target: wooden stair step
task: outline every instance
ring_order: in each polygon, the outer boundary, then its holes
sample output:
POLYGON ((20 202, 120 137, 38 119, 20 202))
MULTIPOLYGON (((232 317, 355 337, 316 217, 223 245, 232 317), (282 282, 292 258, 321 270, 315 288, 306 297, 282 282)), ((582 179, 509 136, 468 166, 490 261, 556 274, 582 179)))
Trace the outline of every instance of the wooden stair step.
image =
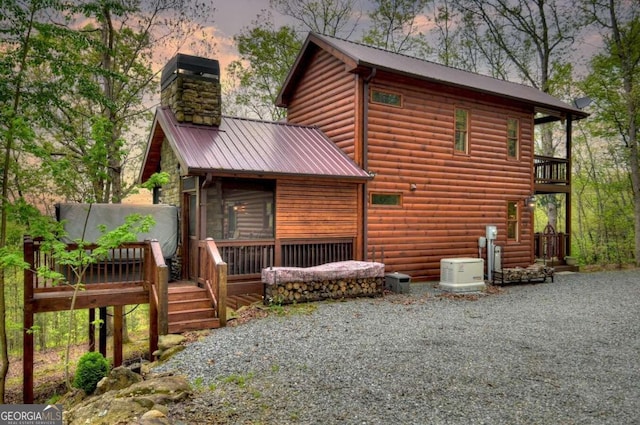
POLYGON ((196 286, 186 287, 171 288, 170 286, 168 293, 170 301, 176 301, 185 300, 202 297, 207 297, 207 293, 204 288, 200 288, 196 286))
POLYGON ((177 300, 179 301, 169 300, 168 306, 169 313, 188 310, 194 309, 198 309, 213 308, 212 304, 209 298, 196 298, 198 299, 186 300, 177 300))
POLYGON ((220 327, 220 323, 218 318, 211 318, 207 319, 202 319, 186 320, 175 322, 169 322, 169 333, 181 333, 187 331, 209 329, 215 329, 220 327))
POLYGON ((186 320, 192 320, 203 319, 216 318, 215 310, 212 308, 206 308, 204 309, 196 309, 186 310, 175 312, 169 312, 169 323, 185 321, 186 320))

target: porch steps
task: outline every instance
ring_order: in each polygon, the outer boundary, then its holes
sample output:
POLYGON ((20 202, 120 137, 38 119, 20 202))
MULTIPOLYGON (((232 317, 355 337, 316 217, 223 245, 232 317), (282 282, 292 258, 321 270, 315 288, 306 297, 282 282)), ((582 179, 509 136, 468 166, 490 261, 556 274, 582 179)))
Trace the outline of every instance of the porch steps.
MULTIPOLYGON (((184 281, 174 282, 169 285, 169 304, 168 308, 169 312, 169 333, 180 333, 192 330, 214 329, 220 327, 219 319, 215 316, 215 311, 212 305, 205 289, 197 286, 194 282, 184 281)), ((262 294, 256 293, 231 294, 227 298, 227 307, 236 310, 241 307, 262 301, 262 294)))
POLYGON ((180 333, 191 330, 211 329, 220 327, 220 322, 210 301, 207 293, 205 289, 199 287, 194 284, 181 283, 169 285, 169 304, 168 309, 169 333, 180 333))

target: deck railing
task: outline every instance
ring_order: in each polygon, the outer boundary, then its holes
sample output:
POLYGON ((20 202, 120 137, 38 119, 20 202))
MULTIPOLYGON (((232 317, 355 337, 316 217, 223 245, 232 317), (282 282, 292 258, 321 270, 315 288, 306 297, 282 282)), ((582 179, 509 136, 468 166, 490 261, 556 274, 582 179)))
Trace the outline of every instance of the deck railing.
POLYGON ((272 266, 295 267, 309 267, 331 262, 354 260, 354 238, 337 238, 335 239, 285 239, 276 241, 272 240, 236 241, 219 241, 217 245, 220 251, 221 256, 228 265, 228 272, 229 276, 244 275, 253 275, 260 274, 264 268, 272 266))
MULTIPOLYGON (((43 240, 26 236, 23 242, 24 261, 30 266, 24 270, 24 294, 25 302, 31 301, 36 293, 51 293, 61 291, 72 291, 79 278, 84 285, 84 291, 95 289, 102 290, 116 284, 118 288, 133 286, 141 286, 150 292, 149 303, 154 304, 151 308, 157 308, 160 322, 166 322, 168 314, 168 268, 165 263, 159 243, 155 240, 150 241, 126 243, 109 251, 108 255, 87 267, 82 277, 77 275, 77 269, 70 265, 59 264, 51 253, 43 250, 43 240), (60 282, 48 277, 44 277, 37 270, 44 267, 59 273, 64 277, 64 281, 60 282)), ((98 246, 91 244, 82 247, 88 256, 98 246)), ((77 243, 67 244, 66 250, 78 249, 77 243)), ((160 323, 160 334, 163 334, 162 323, 160 323)))
MULTIPOLYGON (((128 243, 109 251, 106 257, 88 266, 82 275, 78 275, 77 269, 57 262, 51 252, 46 251, 41 240, 25 236, 23 243, 23 259, 28 265, 24 272, 23 373, 23 401, 28 404, 33 403, 33 374, 34 346, 33 335, 30 331, 34 324, 34 314, 42 312, 67 310, 74 308, 90 310, 90 321, 95 308, 114 307, 114 334, 113 339, 114 365, 119 366, 123 361, 122 338, 122 306, 128 304, 150 303, 149 349, 150 357, 157 349, 157 341, 158 333, 162 333, 168 314, 168 272, 158 241, 151 241, 128 243), (42 275, 37 271, 43 267, 59 273, 64 277, 63 282, 42 275), (78 291, 78 281, 84 284, 83 291, 78 291)), ((79 249, 88 255, 95 249, 95 245, 80 246, 76 244, 68 244, 66 250, 79 249)), ((100 352, 106 356, 106 331, 102 327, 100 341, 100 352)), ((92 323, 90 323, 89 345, 92 350, 95 345, 92 323)))
POLYGON ((214 308, 221 327, 226 326, 226 313, 227 281, 228 267, 221 255, 216 244, 213 239, 209 238, 200 242, 198 251, 199 259, 198 284, 206 289, 211 302, 214 308))
POLYGON ((541 156, 535 155, 534 160, 534 178, 536 184, 560 184, 565 185, 569 184, 568 173, 567 174, 569 159, 541 156))
MULTIPOLYGON (((148 246, 147 242, 126 243, 117 248, 110 250, 106 257, 88 266, 81 281, 86 284, 127 283, 143 283, 143 263, 145 256, 145 251, 148 246)), ((45 267, 62 274, 68 284, 74 285, 78 279, 73 267, 69 265, 58 264, 50 252, 45 252, 41 249, 43 240, 25 237, 24 242, 25 261, 30 265, 28 282, 32 282, 32 288, 38 290, 49 288, 61 289, 59 283, 50 278, 41 277, 36 271, 41 267, 45 267)), ((90 244, 83 247, 87 255, 97 247, 90 244)), ((67 244, 67 250, 78 249, 78 244, 67 244)))
POLYGON ((282 242, 281 254, 282 258, 282 265, 286 267, 312 267, 326 263, 351 260, 354 260, 354 242, 352 238, 346 238, 342 239, 310 240, 287 240, 282 242))
POLYGON ((552 234, 538 233, 534 233, 534 250, 536 258, 544 260, 548 262, 554 262, 557 264, 565 264, 565 257, 567 254, 567 248, 569 245, 569 235, 561 232, 552 234))
POLYGON ((227 264, 228 275, 260 274, 263 268, 273 265, 275 249, 275 244, 273 240, 256 240, 252 241, 246 240, 241 241, 222 241, 217 244, 222 258, 227 264))

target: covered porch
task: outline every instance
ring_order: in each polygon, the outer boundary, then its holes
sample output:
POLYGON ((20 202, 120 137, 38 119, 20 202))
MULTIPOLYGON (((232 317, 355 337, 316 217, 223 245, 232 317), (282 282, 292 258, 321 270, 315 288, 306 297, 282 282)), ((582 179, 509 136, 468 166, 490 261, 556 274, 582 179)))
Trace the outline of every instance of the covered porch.
POLYGON ((534 186, 536 195, 557 194, 563 196, 566 206, 564 226, 565 232, 559 231, 550 224, 546 225, 543 230, 534 234, 534 255, 537 260, 551 265, 559 270, 578 271, 578 266, 567 264, 565 258, 571 255, 571 190, 570 159, 535 155, 534 160, 534 186))

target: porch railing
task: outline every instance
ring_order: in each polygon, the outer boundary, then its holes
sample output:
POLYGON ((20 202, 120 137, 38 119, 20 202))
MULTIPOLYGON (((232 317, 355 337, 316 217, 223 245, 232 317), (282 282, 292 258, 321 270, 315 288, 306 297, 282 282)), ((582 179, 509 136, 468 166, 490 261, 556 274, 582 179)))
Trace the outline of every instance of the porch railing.
POLYGON ((247 240, 243 241, 220 241, 217 245, 220 251, 221 258, 227 263, 228 275, 260 274, 263 268, 273 265, 275 254, 275 244, 273 240, 258 240, 250 241, 247 240))
POLYGON ((534 160, 534 179, 536 184, 561 184, 565 185, 569 184, 568 173, 567 174, 569 159, 541 156, 535 155, 534 160))
POLYGON ((198 252, 199 258, 198 285, 205 288, 215 311, 221 327, 226 326, 226 310, 227 286, 228 264, 224 261, 216 244, 213 239, 209 238, 200 242, 198 252))
POLYGON ((536 258, 545 260, 546 261, 552 261, 561 264, 565 264, 565 257, 567 254, 567 248, 569 244, 569 235, 561 232, 552 234, 538 233, 534 233, 534 250, 536 258))
POLYGON ((169 270, 164 260, 160 244, 156 239, 149 242, 149 249, 146 250, 145 267, 145 284, 150 292, 149 299, 151 317, 157 317, 157 321, 151 321, 150 326, 150 334, 156 340, 151 342, 157 346, 157 335, 168 335, 168 292, 169 270))
POLYGON ((352 260, 354 256, 354 238, 337 238, 335 239, 299 239, 240 241, 221 241, 217 243, 222 258, 228 265, 228 272, 230 276, 241 275, 260 274, 262 269, 272 266, 295 267, 309 267, 331 262, 352 260))
POLYGON ((308 240, 288 240, 282 242, 281 252, 281 262, 283 267, 311 267, 326 263, 351 260, 354 258, 354 242, 352 238, 344 238, 346 239, 308 240))

